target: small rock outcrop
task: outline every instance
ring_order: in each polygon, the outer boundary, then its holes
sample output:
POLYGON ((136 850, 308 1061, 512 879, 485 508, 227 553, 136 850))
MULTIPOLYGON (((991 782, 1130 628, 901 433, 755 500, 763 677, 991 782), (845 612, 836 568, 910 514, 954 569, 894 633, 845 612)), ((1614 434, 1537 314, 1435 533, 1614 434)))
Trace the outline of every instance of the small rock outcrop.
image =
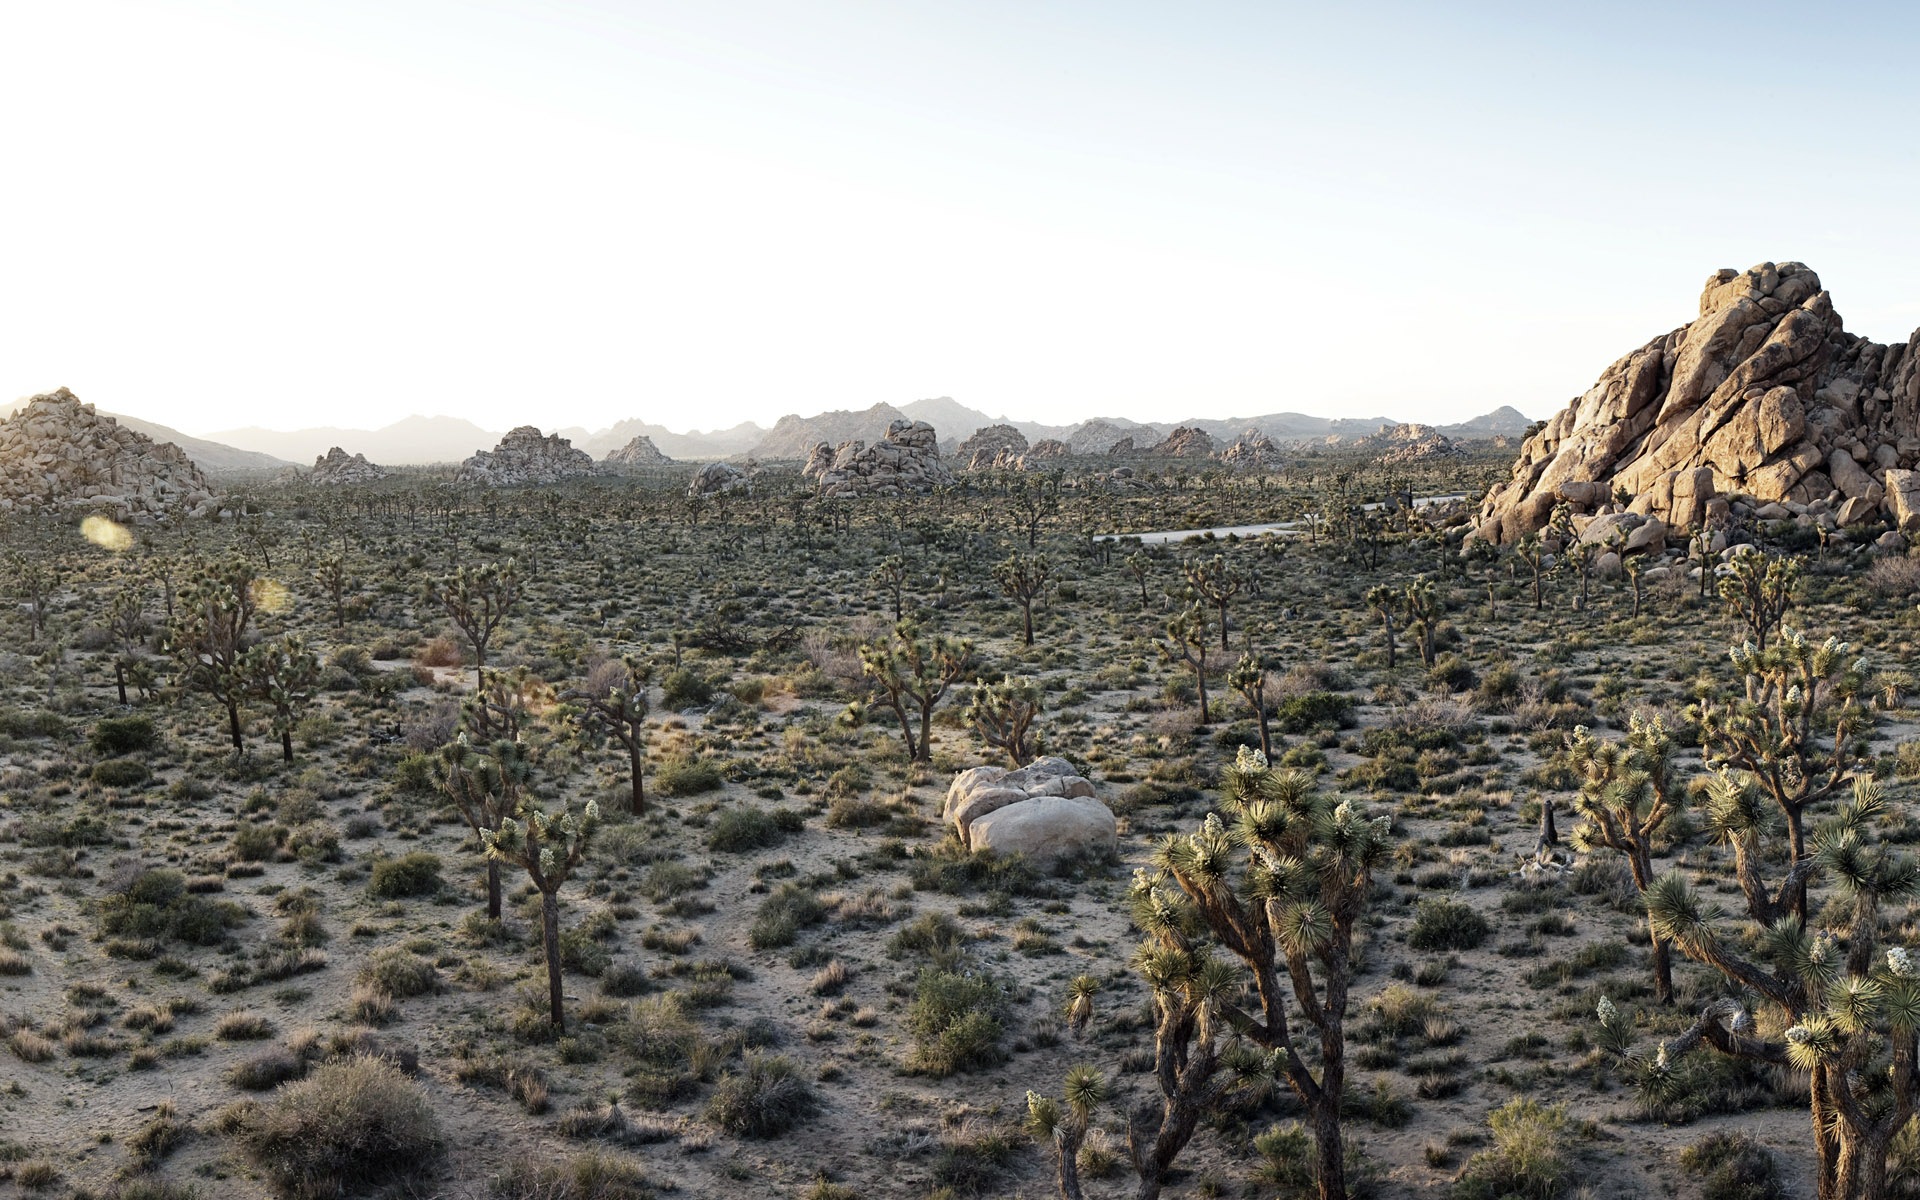
POLYGON ((389 473, 368 461, 362 453, 349 455, 340 447, 334 446, 324 455, 317 457, 306 481, 311 484, 326 486, 364 484, 387 478, 389 473))
POLYGON ((693 474, 687 492, 689 496, 711 496, 739 491, 752 492, 752 472, 727 463, 716 462, 705 465, 693 474))
POLYGON ((821 498, 924 494, 939 485, 953 482, 952 474, 940 458, 935 430, 929 423, 902 419, 891 423, 883 440, 869 447, 860 440, 845 441, 830 451, 824 442, 814 446, 803 468, 803 477, 816 481, 821 498))
POLYGON ((1544 527, 1559 502, 1590 513, 1618 501, 1679 531, 1725 519, 1736 496, 1752 503, 1842 508, 1857 500, 1848 516, 1879 512, 1895 524, 1920 528, 1920 513, 1907 506, 1909 472, 1920 466, 1920 331, 1904 344, 1882 345, 1848 333, 1815 272, 1799 262, 1763 263, 1744 272, 1722 269, 1706 281, 1696 319, 1617 360, 1590 389, 1524 441, 1510 481, 1490 492, 1481 509, 1475 536, 1509 543, 1544 527))
POLYGON ((991 850, 1001 854, 1021 853, 1041 865, 1088 852, 1110 852, 1116 847, 1117 825, 1113 812, 1096 797, 1092 784, 1063 759, 1045 756, 1018 770, 989 766, 975 767, 956 775, 947 794, 943 816, 971 852, 991 850))
POLYGON ((1067 443, 1058 439, 1044 439, 1033 444, 1023 457, 1030 462, 1056 459, 1068 456, 1073 452, 1067 443))
POLYGON ((1408 423, 1384 427, 1377 435, 1360 441, 1359 446, 1375 455, 1376 462, 1385 465, 1412 463, 1458 456, 1464 453, 1450 438, 1427 424, 1408 423))
POLYGON ((973 471, 1014 468, 1030 448, 1026 438, 1014 425, 996 424, 981 429, 954 448, 953 457, 961 470, 973 471))
POLYGON ((635 437, 623 446, 607 454, 602 463, 617 467, 634 467, 671 465, 673 460, 660 451, 649 436, 641 435, 635 437))
POLYGON ((515 428, 506 434, 494 450, 478 452, 463 463, 457 475, 457 482, 496 486, 512 486, 551 483, 592 474, 595 466, 590 455, 571 446, 570 440, 557 435, 543 436, 536 427, 529 425, 515 428))
POLYGON ((212 485, 185 452, 171 443, 156 442, 95 411, 64 387, 52 393, 37 395, 11 417, 0 423, 0 511, 43 512, 78 509, 98 510, 124 521, 140 523, 168 515, 202 516, 217 511, 212 485))
POLYGON ((1216 448, 1214 440, 1206 431, 1195 426, 1182 426, 1173 430, 1164 441, 1148 449, 1146 453, 1154 457, 1190 459, 1212 457, 1216 448))
MULTIPOLYGON (((1103 420, 1092 420, 1083 423, 1069 432, 1066 440, 1071 452, 1076 455, 1100 455, 1112 453, 1123 440, 1132 446, 1132 431, 1103 420)), ((1157 431, 1148 430, 1148 436, 1157 436, 1157 431)))
POLYGON ((1283 452, 1265 433, 1257 429, 1247 429, 1232 444, 1214 455, 1222 464, 1235 469, 1248 470, 1260 470, 1269 469, 1282 465, 1284 461, 1283 452))

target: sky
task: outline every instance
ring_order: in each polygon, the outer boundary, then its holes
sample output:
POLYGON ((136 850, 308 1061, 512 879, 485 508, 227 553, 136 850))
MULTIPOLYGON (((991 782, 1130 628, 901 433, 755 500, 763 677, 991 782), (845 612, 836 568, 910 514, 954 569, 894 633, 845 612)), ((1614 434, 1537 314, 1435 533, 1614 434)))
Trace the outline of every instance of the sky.
POLYGON ((71 386, 85 401, 199 434, 237 427, 380 426, 411 413, 465 416, 488 428, 587 426, 638 417, 680 431, 943 395, 990 414, 1061 424, 1099 415, 1158 421, 1290 411, 1448 423, 1505 405, 1544 418, 1586 388, 1612 360, 1691 318, 1711 270, 1793 259, 1815 267, 1853 332, 1903 342, 1920 322, 1919 5, 1831 3, 1401 3, 746 0, 324 0, 0 1, 0 398, 71 386))

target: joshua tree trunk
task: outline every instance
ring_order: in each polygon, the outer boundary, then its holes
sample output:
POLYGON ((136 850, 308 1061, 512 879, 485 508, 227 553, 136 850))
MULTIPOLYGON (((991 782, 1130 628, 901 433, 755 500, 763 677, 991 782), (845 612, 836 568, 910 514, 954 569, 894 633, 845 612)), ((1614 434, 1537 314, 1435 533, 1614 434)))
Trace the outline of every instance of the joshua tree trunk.
POLYGON ((547 963, 551 1022, 557 1033, 565 1034, 564 1022, 562 978, 557 895, 552 891, 542 891, 543 934, 547 963))
POLYGON ((294 761, 291 726, 286 726, 281 729, 281 745, 283 753, 283 762, 290 763, 294 761))
POLYGON ((501 917, 502 909, 500 866, 498 861, 490 857, 487 861, 487 918, 498 921, 501 917))
POLYGON ((1338 1091, 1328 1093, 1312 1110, 1310 1116, 1316 1151, 1319 1200, 1348 1200, 1344 1179, 1344 1149, 1338 1111, 1338 1091))
POLYGON ((642 750, 637 741, 630 741, 627 748, 629 753, 631 782, 630 812, 634 815, 642 815, 644 811, 644 785, 643 780, 644 758, 642 750))
POLYGON ((126 687, 125 660, 116 658, 115 663, 115 676, 119 702, 122 708, 129 706, 126 687))
POLYGON ((225 702, 229 718, 230 737, 236 757, 241 756, 244 752, 244 743, 237 699, 230 698, 225 702))

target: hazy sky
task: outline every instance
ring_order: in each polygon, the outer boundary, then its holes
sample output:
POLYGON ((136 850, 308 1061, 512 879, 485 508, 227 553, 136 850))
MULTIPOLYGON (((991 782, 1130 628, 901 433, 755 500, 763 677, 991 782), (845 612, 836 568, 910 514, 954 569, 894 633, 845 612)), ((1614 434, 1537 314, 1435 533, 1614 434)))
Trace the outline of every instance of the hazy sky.
POLYGON ((1612 359, 1688 319, 1711 269, 1796 258, 1817 268, 1853 331, 1902 341, 1920 321, 1920 18, 1909 4, 1087 2, 387 0, 0 3, 0 398, 71 385, 86 401, 200 433, 235 426, 380 425, 411 412, 465 415, 488 427, 591 425, 639 416, 680 430, 939 395, 1022 418, 1231 416, 1281 410, 1447 422, 1507 404, 1542 417, 1585 388, 1612 359))

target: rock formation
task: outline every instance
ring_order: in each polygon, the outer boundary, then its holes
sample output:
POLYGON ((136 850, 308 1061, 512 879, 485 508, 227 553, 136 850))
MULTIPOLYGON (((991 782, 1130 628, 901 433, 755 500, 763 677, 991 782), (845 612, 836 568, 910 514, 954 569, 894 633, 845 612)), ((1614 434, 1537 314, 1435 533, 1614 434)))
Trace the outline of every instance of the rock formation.
POLYGON ((1374 454, 1376 462, 1384 465, 1403 464, 1456 456, 1464 453, 1449 437, 1430 426, 1414 423, 1385 426, 1379 433, 1359 443, 1360 448, 1374 454))
POLYGON ((1033 444, 1023 457, 1029 462, 1056 459, 1065 457, 1072 453, 1070 446, 1066 442, 1056 439, 1044 439, 1033 444))
POLYGON ((807 459, 802 476, 816 481, 821 497, 892 496, 924 493, 939 485, 953 482, 953 476, 939 456, 936 433, 930 424, 902 419, 891 423, 883 440, 870 447, 858 440, 846 441, 830 451, 824 442, 815 445, 807 459))
POLYGON ((1256 429, 1248 429, 1239 435, 1236 441, 1213 456, 1223 464, 1235 469, 1252 470, 1264 470, 1280 466, 1284 461, 1284 455, 1280 448, 1264 433, 1256 429))
POLYGON ((741 491, 752 492, 752 472, 727 463, 716 462, 707 464, 694 473, 688 488, 688 496, 708 496, 741 491))
POLYGON ((1509 482, 1491 491, 1480 511, 1476 537, 1511 542, 1546 525, 1556 504, 1568 502, 1576 513, 1597 513, 1616 503, 1678 529, 1724 521, 1736 496, 1758 508, 1777 503, 1790 514, 1814 504, 1844 512, 1855 524, 1881 513, 1906 530, 1920 525, 1920 331, 1906 344, 1882 345, 1847 333, 1818 277, 1804 265, 1791 262, 1716 272, 1704 287, 1697 319, 1616 361, 1591 388, 1524 442, 1509 482))
POLYGON ((1213 455, 1216 447, 1213 439, 1206 431, 1194 426, 1182 426, 1173 430, 1164 441, 1150 448, 1146 453, 1155 457, 1186 458, 1207 458, 1213 455))
POLYGON ((478 452, 464 462, 457 475, 457 482, 497 486, 544 484, 592 474, 595 468, 591 456, 573 447, 568 439, 555 435, 544 437, 535 426, 516 427, 505 435, 494 450, 478 452))
POLYGON ((979 429, 970 437, 954 448, 953 457, 960 469, 971 471, 1014 468, 1030 448, 1026 438, 1014 425, 996 424, 979 429))
POLYGON ((992 850, 1001 854, 1021 853, 1042 865, 1079 854, 1114 850, 1118 826, 1112 811, 1095 796, 1094 787, 1061 758, 1045 756, 1018 770, 987 766, 972 768, 955 776, 946 798, 942 819, 952 824, 962 843, 973 852, 992 850))
POLYGON ((620 448, 609 453, 602 461, 606 465, 621 467, 634 467, 670 465, 673 461, 659 450, 649 436, 640 435, 633 438, 620 448))
POLYGON ((1124 457, 1136 454, 1137 450, 1134 438, 1129 434, 1108 447, 1104 454, 1110 457, 1124 457))
MULTIPOLYGON (((1112 453, 1117 445, 1124 440, 1131 446, 1134 429, 1121 427, 1110 422, 1101 420, 1092 420, 1083 423, 1072 430, 1065 439, 1072 453, 1078 455, 1102 455, 1112 453)), ((1144 430, 1148 436, 1158 437, 1157 431, 1144 430)))
POLYGON ((373 482, 387 477, 389 472, 369 462, 363 454, 357 453, 350 456, 340 447, 334 446, 324 455, 318 457, 306 481, 311 484, 324 486, 361 484, 373 482))
POLYGON ((176 445, 152 440, 95 411, 64 387, 55 392, 36 396, 10 418, 0 422, 0 511, 49 512, 64 510, 97 510, 124 521, 140 524, 168 514, 206 515, 217 510, 211 484, 189 457, 176 445))

